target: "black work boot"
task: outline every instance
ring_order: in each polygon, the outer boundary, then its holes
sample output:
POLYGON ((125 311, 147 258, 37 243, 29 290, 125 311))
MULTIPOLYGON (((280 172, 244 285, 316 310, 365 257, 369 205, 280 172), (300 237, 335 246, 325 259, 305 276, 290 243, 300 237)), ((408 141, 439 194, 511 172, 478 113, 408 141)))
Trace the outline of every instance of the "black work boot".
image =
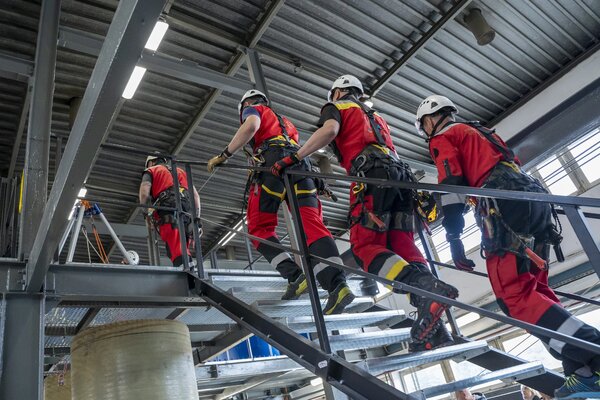
POLYGON ((455 343, 450 333, 441 319, 439 319, 432 330, 436 332, 430 338, 424 341, 416 341, 413 339, 409 344, 408 348, 408 352, 411 353, 420 352, 453 345, 455 343))
MULTIPOLYGON (((411 329, 411 336, 415 342, 424 342, 431 338, 435 332, 434 327, 448 307, 447 304, 441 303, 425 297, 421 297, 418 302, 417 311, 417 317, 411 329)), ((436 294, 454 299, 458 297, 458 290, 454 287, 441 281, 435 277, 429 272, 417 271, 411 278, 406 280, 405 283, 423 290, 436 294)))
POLYGON ((323 310, 324 315, 341 314, 347 306, 352 303, 355 298, 355 296, 350 289, 345 281, 338 284, 329 294, 327 302, 323 310))
POLYGON ((296 279, 288 283, 286 291, 280 300, 295 300, 299 298, 307 289, 307 283, 305 275, 302 272, 296 279))

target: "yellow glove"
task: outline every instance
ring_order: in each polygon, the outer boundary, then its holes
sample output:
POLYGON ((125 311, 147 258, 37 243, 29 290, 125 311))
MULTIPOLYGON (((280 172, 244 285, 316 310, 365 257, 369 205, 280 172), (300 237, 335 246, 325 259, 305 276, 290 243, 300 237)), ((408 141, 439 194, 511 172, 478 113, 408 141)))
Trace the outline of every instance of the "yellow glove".
POLYGON ((226 163, 227 161, 232 155, 229 151, 228 151, 227 146, 220 155, 214 157, 209 160, 207 165, 207 169, 209 173, 213 173, 213 172, 218 165, 226 163))

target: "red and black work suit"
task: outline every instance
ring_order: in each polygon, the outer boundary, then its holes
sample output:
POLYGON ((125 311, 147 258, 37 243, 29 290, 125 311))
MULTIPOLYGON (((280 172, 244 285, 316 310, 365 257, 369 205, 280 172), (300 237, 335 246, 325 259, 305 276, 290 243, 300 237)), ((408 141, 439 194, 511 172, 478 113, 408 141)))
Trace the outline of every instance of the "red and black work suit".
MULTIPOLYGON (((413 235, 414 225, 413 192, 409 190, 352 183, 350 193, 350 208, 349 212, 351 249, 358 264, 366 271, 391 280, 395 279, 410 284, 412 272, 418 269, 422 272, 430 273, 425 264, 425 259, 415 244, 413 235)), ((321 112, 320 126, 330 119, 336 120, 340 126, 337 136, 331 145, 340 163, 346 170, 349 175, 403 181, 410 180, 412 175, 407 164, 399 160, 393 144, 388 125, 382 117, 357 100, 353 95, 347 95, 337 101, 325 105, 321 112)))
MULTIPOLYGON (((163 164, 159 164, 148 168, 144 171, 142 182, 151 182, 151 194, 153 204, 157 206, 170 207, 175 207, 175 199, 173 189, 173 178, 170 168, 163 164)), ((180 240, 180 236, 174 211, 158 210, 153 213, 153 217, 158 227, 159 233, 166 246, 167 253, 174 266, 181 266, 183 262, 180 240)), ((181 196, 184 222, 187 231, 190 226, 191 220, 189 213, 191 206, 186 173, 182 169, 178 168, 177 173, 181 196)), ((189 250, 190 238, 186 231, 186 240, 187 256, 191 257, 189 250)))
MULTIPOLYGON (((241 118, 242 124, 251 114, 260 118, 260 125, 251 142, 255 157, 261 160, 261 166, 270 167, 279 160, 298 151, 298 133, 296 128, 287 118, 278 116, 271 108, 265 105, 253 105, 244 108, 241 118)), ((260 173, 249 188, 247 219, 249 234, 280 244, 275 231, 278 224, 278 211, 281 203, 287 197, 283 179, 268 173, 260 173)), ((291 182, 298 198, 300 213, 310 252, 316 255, 341 264, 339 253, 331 234, 323 222, 321 203, 317 196, 317 190, 313 179, 299 176, 291 176, 291 182)), ((285 279, 292 283, 302 272, 289 253, 256 241, 252 241, 255 247, 285 279)), ((312 266, 315 276, 324 290, 331 291, 346 278, 341 270, 322 263, 316 263, 312 266)), ((309 160, 306 160, 292 169, 310 170, 309 160)))
MULTIPOLYGON (((482 212, 484 201, 479 199, 476 209, 476 218, 483 232, 482 246, 485 252, 488 275, 498 303, 503 311, 511 317, 600 345, 600 332, 576 318, 562 307, 558 298, 548 284, 548 271, 540 269, 521 252, 517 251, 515 240, 519 243, 534 243, 533 248, 538 255, 547 260, 550 240, 553 229, 551 205, 545 203, 497 199, 494 208, 498 208, 501 220, 493 224, 493 233, 489 228, 494 220, 483 221, 481 216, 489 211, 482 212), (504 225, 510 226, 511 233, 504 225)), ((437 168, 439 183, 530 192, 546 192, 541 183, 521 170, 519 161, 499 136, 475 123, 457 123, 451 122, 430 140, 429 146, 431 155, 437 168)), ((539 336, 554 356, 562 360, 566 376, 582 367, 589 366, 595 371, 600 371, 600 358, 591 353, 557 340, 539 336)), ((449 234, 460 235, 464 227, 464 198, 455 194, 442 195, 444 218, 443 225, 449 234)))

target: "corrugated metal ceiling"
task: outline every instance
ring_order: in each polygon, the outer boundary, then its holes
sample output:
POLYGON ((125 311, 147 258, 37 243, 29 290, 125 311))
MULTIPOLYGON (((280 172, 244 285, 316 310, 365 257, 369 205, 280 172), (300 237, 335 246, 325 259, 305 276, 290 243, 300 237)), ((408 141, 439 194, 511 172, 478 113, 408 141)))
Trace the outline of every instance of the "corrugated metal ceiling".
MULTIPOLYGON (((425 142, 414 133, 413 113, 420 100, 433 92, 445 94, 453 98, 466 118, 493 121, 530 92, 546 82, 597 44, 600 37, 600 2, 593 0, 475 0, 466 9, 478 7, 496 32, 496 39, 488 46, 479 46, 462 21, 464 11, 449 23, 416 54, 375 97, 375 105, 390 122, 399 153, 416 164, 429 162, 425 142)), ((438 0, 310 1, 286 0, 257 44, 274 107, 297 124, 304 140, 313 131, 329 85, 341 73, 354 73, 370 87, 404 55, 403 45, 417 41, 455 3, 438 0)), ((265 0, 194 1, 174 0, 167 17, 170 28, 158 52, 226 73, 238 56, 238 48, 247 44, 274 2, 265 0)), ((149 151, 172 151, 206 104, 213 89, 148 71, 133 100, 125 101, 108 137, 108 142, 136 147, 149 151)), ((105 148, 101 150, 88 180, 90 198, 108 198, 134 203, 144 158, 105 148)), ((216 100, 184 146, 178 158, 205 161, 224 147, 239 125, 235 107, 240 96, 224 92, 216 100)), ((69 102, 71 98, 83 94, 95 62, 95 57, 59 47, 57 63, 52 129, 54 136, 69 137, 69 102)), ((199 168, 194 168, 196 187, 202 187, 203 211, 208 219, 228 226, 240 214, 246 174, 223 170, 211 177, 199 168)), ((0 52, 29 60, 34 58, 39 5, 37 1, 5 0, 0 5, 0 52)), ((63 0, 61 26, 104 36, 119 2, 111 0, 63 0)), ((1 169, 5 170, 9 162, 26 88, 25 83, 0 77, 0 135, 1 169)), ((347 202, 346 185, 339 185, 340 204, 325 202, 324 209, 330 227, 335 233, 344 229, 347 202)), ((101 204, 110 222, 142 223, 141 216, 133 213, 133 206, 110 204, 101 204)), ((214 244, 225 230, 205 223, 205 249, 214 244)), ((146 248, 143 239, 127 238, 126 243, 145 256, 146 248)), ((56 153, 54 138, 50 164, 50 182, 54 177, 56 153)), ((22 171, 25 148, 23 141, 16 172, 22 171)), ((235 76, 248 80, 248 71, 243 65, 235 76)), ((245 247, 239 238, 232 241, 240 255, 245 247)), ((79 257, 88 259, 82 242, 79 257)), ((235 162, 244 162, 242 155, 236 155, 235 162)))

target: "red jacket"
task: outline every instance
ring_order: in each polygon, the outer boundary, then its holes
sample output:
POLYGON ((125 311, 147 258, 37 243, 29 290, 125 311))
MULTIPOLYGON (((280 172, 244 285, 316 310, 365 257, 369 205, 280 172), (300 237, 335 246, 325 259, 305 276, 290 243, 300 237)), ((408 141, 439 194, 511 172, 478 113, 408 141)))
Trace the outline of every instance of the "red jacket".
MULTIPOLYGON (((341 116, 341 120, 340 129, 334 141, 336 152, 341 165, 350 173, 352 162, 369 144, 379 144, 368 117, 359 105, 351 99, 343 99, 332 103, 338 110, 341 116)), ((389 128, 386 122, 379 114, 375 113, 374 118, 380 129, 381 136, 385 142, 385 146, 394 154, 396 154, 389 128)))
MULTIPOLYGON (((475 187, 481 187, 495 166, 501 161, 514 161, 519 164, 519 159, 507 160, 500 150, 477 129, 469 125, 461 123, 453 123, 443 129, 429 141, 429 151, 438 171, 438 183, 465 185, 475 187)), ((502 139, 494 133, 492 136, 500 146, 509 151, 508 147, 502 139)))
MULTIPOLYGON (((146 169, 145 171, 151 175, 152 179, 151 194, 153 199, 157 199, 160 194, 161 193, 166 190, 172 188, 173 182, 171 171, 166 165, 160 164, 146 169)), ((177 168, 177 174, 180 188, 188 189, 187 176, 184 170, 177 168)))
MULTIPOLYGON (((266 140, 283 135, 283 130, 277 115, 270 107, 263 105, 251 105, 250 107, 254 108, 258 113, 260 117, 260 126, 258 130, 255 134, 251 142, 254 151, 263 144, 266 140)), ((281 123, 283 123, 287 134, 290 139, 296 143, 298 143, 298 132, 295 126, 285 117, 281 117, 281 123)))

